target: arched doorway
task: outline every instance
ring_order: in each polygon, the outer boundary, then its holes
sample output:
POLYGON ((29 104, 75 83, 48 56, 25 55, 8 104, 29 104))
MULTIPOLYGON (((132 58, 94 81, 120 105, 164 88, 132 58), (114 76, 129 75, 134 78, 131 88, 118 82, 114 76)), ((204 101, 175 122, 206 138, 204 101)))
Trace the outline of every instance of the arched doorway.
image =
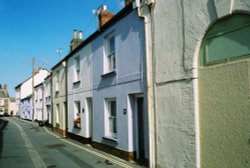
POLYGON ((235 14, 220 20, 211 27, 206 34, 202 42, 199 59, 200 64, 199 69, 199 85, 200 129, 201 163, 201 168, 231 168, 250 167, 250 16, 246 14, 235 14))

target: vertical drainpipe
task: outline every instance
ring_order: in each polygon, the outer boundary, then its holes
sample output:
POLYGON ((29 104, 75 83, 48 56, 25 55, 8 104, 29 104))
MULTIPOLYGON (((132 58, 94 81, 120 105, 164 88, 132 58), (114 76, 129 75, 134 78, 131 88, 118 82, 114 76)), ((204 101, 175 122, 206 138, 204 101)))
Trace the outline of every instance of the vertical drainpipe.
POLYGON ((201 45, 201 41, 203 40, 200 40, 197 45, 197 47, 195 51, 193 62, 193 82, 194 101, 194 105, 195 123, 195 132, 196 150, 196 168, 200 168, 201 166, 201 162, 200 153, 201 155, 200 146, 200 128, 199 117, 200 119, 199 112, 199 85, 198 81, 199 73, 199 64, 198 60, 199 54, 199 50, 201 45))
POLYGON ((156 147, 156 124, 155 103, 155 94, 154 90, 155 88, 154 84, 155 86, 154 78, 155 80, 154 69, 154 60, 153 56, 154 52, 154 46, 153 17, 153 12, 155 4, 154 0, 145 1, 145 0, 141 2, 140 1, 136 1, 138 8, 138 15, 144 18, 145 34, 145 41, 146 63, 146 89, 147 101, 148 121, 149 143, 149 167, 151 168, 155 168, 156 166, 156 157, 157 159, 156 152, 157 148, 156 147))
POLYGON ((53 106, 54 99, 53 95, 54 96, 53 94, 54 92, 53 85, 53 76, 54 74, 52 69, 51 74, 51 79, 50 77, 51 82, 50 85, 51 83, 50 88, 51 94, 50 92, 51 96, 51 128, 53 132, 54 130, 54 104, 53 106))
MULTIPOLYGON (((65 96, 66 100, 65 105, 66 106, 65 109, 65 135, 67 138, 68 134, 68 78, 67 74, 68 76, 67 72, 68 74, 67 65, 68 67, 67 59, 64 60, 65 80, 65 96)), ((80 38, 82 38, 82 34, 80 31, 80 38)))

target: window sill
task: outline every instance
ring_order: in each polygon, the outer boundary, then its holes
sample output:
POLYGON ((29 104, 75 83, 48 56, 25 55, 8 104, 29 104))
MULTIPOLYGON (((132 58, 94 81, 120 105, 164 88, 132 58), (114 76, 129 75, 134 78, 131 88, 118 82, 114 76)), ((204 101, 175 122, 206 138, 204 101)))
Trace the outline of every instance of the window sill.
POLYGON ((78 81, 73 82, 73 85, 77 85, 80 84, 80 80, 78 81))
POLYGON ((102 78, 111 77, 116 75, 116 71, 114 70, 112 71, 111 71, 107 73, 101 75, 102 78))
POLYGON ((110 136, 104 136, 103 139, 106 140, 111 141, 117 143, 118 143, 118 139, 115 138, 110 136))

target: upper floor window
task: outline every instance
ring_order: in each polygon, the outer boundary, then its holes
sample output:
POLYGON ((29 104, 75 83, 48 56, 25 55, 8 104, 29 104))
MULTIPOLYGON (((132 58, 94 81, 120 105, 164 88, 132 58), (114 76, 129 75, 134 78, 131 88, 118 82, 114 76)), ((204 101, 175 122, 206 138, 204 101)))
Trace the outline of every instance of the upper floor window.
POLYGON ((111 35, 107 36, 105 40, 106 40, 105 50, 106 54, 105 52, 104 65, 104 70, 105 72, 103 73, 108 73, 115 70, 116 66, 116 60, 115 43, 115 37, 113 33, 111 35))
POLYGON ((75 78, 74 76, 74 82, 76 82, 80 81, 80 56, 77 56, 74 61, 75 63, 74 62, 75 68, 75 76, 74 74, 75 78))

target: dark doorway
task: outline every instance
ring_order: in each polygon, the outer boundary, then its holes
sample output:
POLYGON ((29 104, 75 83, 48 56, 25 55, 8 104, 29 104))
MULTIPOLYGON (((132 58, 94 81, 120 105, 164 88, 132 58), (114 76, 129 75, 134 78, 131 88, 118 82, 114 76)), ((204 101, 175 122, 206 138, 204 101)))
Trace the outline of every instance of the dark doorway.
POLYGON ((144 132, 145 132, 144 128, 145 128, 144 124, 144 120, 145 116, 144 117, 143 97, 139 97, 138 99, 137 97, 137 112, 138 118, 137 116, 138 128, 138 155, 137 157, 138 161, 143 162, 145 161, 145 137, 144 132))

